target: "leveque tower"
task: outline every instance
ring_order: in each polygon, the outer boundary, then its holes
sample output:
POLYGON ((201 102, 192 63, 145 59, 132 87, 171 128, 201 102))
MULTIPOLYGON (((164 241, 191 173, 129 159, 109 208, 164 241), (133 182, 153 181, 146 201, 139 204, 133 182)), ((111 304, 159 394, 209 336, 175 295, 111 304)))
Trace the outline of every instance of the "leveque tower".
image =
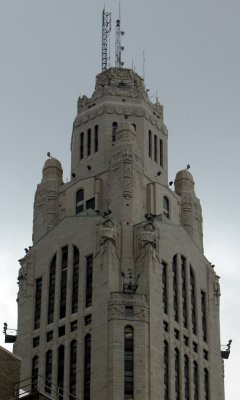
POLYGON ((219 307, 219 279, 210 263, 204 256, 201 205, 195 193, 193 177, 188 168, 178 171, 174 183, 168 181, 168 131, 164 122, 162 105, 150 101, 143 79, 130 68, 108 68, 97 75, 95 88, 92 97, 81 96, 78 101, 71 141, 71 180, 65 184, 62 179, 63 172, 60 162, 49 155, 43 167, 42 178, 35 193, 33 227, 33 245, 20 261, 18 304, 18 334, 14 352, 22 359, 21 381, 30 380, 30 392, 39 391, 47 398, 90 400, 224 400, 223 369, 220 346, 219 307))

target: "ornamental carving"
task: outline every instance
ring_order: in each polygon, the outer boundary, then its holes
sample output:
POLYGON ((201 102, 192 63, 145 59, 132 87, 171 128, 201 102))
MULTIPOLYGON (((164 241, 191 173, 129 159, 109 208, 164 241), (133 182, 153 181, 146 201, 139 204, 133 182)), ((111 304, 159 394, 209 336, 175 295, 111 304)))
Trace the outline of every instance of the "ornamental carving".
POLYGON ((139 263, 138 268, 140 273, 142 272, 145 266, 145 260, 147 263, 152 262, 154 267, 158 261, 159 263, 159 249, 160 233, 158 228, 154 224, 154 223, 149 221, 138 228, 135 233, 135 260, 139 263))
POLYGON ((105 219, 99 227, 98 232, 97 253, 100 257, 100 265, 103 266, 105 257, 107 257, 111 264, 114 269, 117 268, 118 263, 120 255, 120 244, 119 225, 110 219, 105 219))

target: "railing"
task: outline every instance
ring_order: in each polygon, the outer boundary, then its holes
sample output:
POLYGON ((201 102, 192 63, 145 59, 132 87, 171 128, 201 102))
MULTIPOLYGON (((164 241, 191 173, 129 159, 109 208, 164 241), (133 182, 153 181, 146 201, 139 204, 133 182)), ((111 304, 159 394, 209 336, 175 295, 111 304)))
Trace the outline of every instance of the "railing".
POLYGON ((44 378, 39 375, 36 384, 32 385, 32 379, 30 378, 23 380, 16 384, 15 389, 14 400, 23 399, 29 397, 34 394, 39 393, 43 395, 46 399, 55 400, 79 400, 77 397, 63 389, 63 388, 58 386, 54 384, 46 385, 44 378))

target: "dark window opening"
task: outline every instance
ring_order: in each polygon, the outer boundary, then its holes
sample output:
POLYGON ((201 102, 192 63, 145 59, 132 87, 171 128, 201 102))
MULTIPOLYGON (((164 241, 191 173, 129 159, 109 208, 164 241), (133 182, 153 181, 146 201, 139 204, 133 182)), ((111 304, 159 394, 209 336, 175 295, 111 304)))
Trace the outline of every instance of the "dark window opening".
POLYGON ((187 301, 186 276, 186 261, 184 257, 182 255, 181 257, 181 272, 182 290, 182 312, 183 324, 186 329, 188 325, 187 314, 187 301))
POLYGON ((206 311, 206 293, 202 291, 201 292, 201 302, 202 320, 202 331, 203 339, 206 343, 207 339, 207 328, 206 311))
POLYGON ((92 198, 86 201, 86 209, 95 209, 95 197, 92 198))
POLYGON ((179 339, 179 330, 175 328, 174 331, 174 336, 178 341, 179 339))
POLYGON ((198 351, 198 344, 195 342, 193 342, 193 350, 196 354, 198 351))
POLYGON ((86 257, 86 294, 85 301, 86 307, 90 307, 92 304, 92 287, 93 269, 93 255, 91 255, 86 257))
POLYGON ((196 309, 195 290, 195 283, 194 274, 191 267, 190 268, 190 289, 191 307, 191 314, 192 330, 193 334, 197 335, 196 334, 197 332, 196 313, 196 309))
POLYGON ((198 365, 196 361, 194 361, 193 364, 193 400, 199 400, 199 394, 198 396, 199 391, 198 384, 198 365))
POLYGON ((169 359, 168 342, 166 341, 164 341, 164 377, 164 400, 169 400, 169 383, 168 385, 169 379, 169 366, 168 357, 169 359))
POLYGON ((91 129, 88 129, 87 134, 87 155, 89 156, 91 153, 91 129))
POLYGON ((166 263, 162 263, 162 292, 163 310, 166 315, 168 311, 168 305, 167 288, 167 265, 166 263))
POLYGON ((136 124, 133 123, 132 125, 135 131, 136 131, 136 124))
POLYGON ((49 284, 48 303, 48 324, 53 323, 54 317, 54 308, 55 294, 55 290, 56 270, 56 255, 55 255, 52 260, 50 266, 49 284))
POLYGON ((81 132, 80 137, 80 159, 81 161, 84 157, 84 132, 81 132))
POLYGON ((189 375, 189 360, 187 356, 185 354, 184 359, 184 398, 185 400, 189 400, 190 396, 190 392, 189 375))
POLYGON ((203 351, 203 355, 205 360, 208 360, 208 351, 204 349, 203 351))
POLYGON ((57 373, 57 377, 58 395, 58 400, 62 400, 64 399, 63 394, 64 396, 64 347, 62 344, 58 349, 58 360, 57 373))
POLYGON ((46 338, 47 342, 51 342, 49 341, 53 340, 53 331, 49 331, 48 333, 47 331, 46 338))
POLYGON ((129 318, 133 317, 134 313, 133 306, 125 306, 125 317, 131 317, 129 318))
POLYGON ((40 278, 36 280, 36 284, 35 299, 35 312, 34 325, 34 329, 36 329, 40 328, 41 309, 41 305, 42 289, 42 278, 40 278))
POLYGON ((32 360, 32 380, 31 385, 32 391, 37 390, 38 386, 38 376, 39 364, 39 360, 38 356, 34 356, 32 360))
POLYGON ((50 349, 46 354, 45 374, 45 392, 50 394, 51 393, 52 377, 52 352, 50 349))
POLYGON ((74 340, 71 342, 70 349, 70 368, 69 385, 69 389, 70 393, 69 400, 75 400, 76 392, 76 380, 77 360, 77 344, 76 340, 74 340))
POLYGON ((157 135, 154 135, 154 161, 157 162, 157 151, 158 153, 157 144, 157 135))
POLYGON ((84 319, 85 321, 85 326, 90 325, 92 321, 92 317, 90 313, 89 315, 86 315, 84 319))
POLYGON ((95 126, 94 137, 94 149, 95 153, 98 152, 98 125, 95 126))
POLYGON ((173 258, 172 266, 173 274, 173 305, 174 317, 175 321, 178 321, 178 285, 177 268, 177 256, 176 254, 173 258))
POLYGON ((189 339, 185 334, 183 337, 184 344, 187 346, 189 346, 189 339))
POLYGON ((76 331, 78 326, 78 321, 76 320, 74 321, 72 321, 70 326, 71 330, 71 332, 76 331))
POLYGON ((127 326, 124 331, 124 400, 128 400, 133 399, 134 393, 134 347, 133 328, 129 326, 127 326))
POLYGON ((73 246, 73 264, 72 283, 72 313, 76 313, 78 310, 78 297, 79 277, 79 250, 76 248, 78 247, 73 246))
POLYGON ((76 194, 76 214, 78 214, 84 210, 84 191, 83 189, 79 189, 76 194))
POLYGON ((39 346, 40 342, 40 337, 38 336, 34 338, 33 339, 33 347, 35 348, 39 346))
POLYGON ((168 322, 164 321, 163 321, 163 327, 165 332, 168 332, 168 328, 169 330, 168 325, 169 327, 168 322))
POLYGON ((91 373, 91 335, 89 334, 88 333, 85 337, 85 342, 84 361, 84 400, 90 400, 90 393, 91 373))
POLYGON ((118 126, 117 122, 113 122, 112 125, 112 142, 113 144, 116 140, 116 133, 118 126))
POLYGON ((161 138, 159 143, 160 147, 160 166, 163 167, 163 142, 161 138))
POLYGON ((65 335, 65 326, 64 325, 58 328, 58 337, 61 337, 65 335))
POLYGON ((180 362, 179 351, 176 347, 175 352, 175 400, 180 400, 180 362))
POLYGON ((148 146, 149 144, 148 149, 149 157, 152 158, 152 133, 149 129, 148 136, 148 146))
POLYGON ((204 400, 209 400, 209 379, 208 370, 206 369, 204 369, 204 400))
POLYGON ((60 298, 60 319, 65 317, 66 315, 66 304, 67 284, 67 277, 68 257, 68 246, 64 246, 62 249, 62 268, 61 279, 60 298))
POLYGON ((163 198, 163 215, 167 218, 169 219, 169 201, 167 197, 165 195, 163 198))

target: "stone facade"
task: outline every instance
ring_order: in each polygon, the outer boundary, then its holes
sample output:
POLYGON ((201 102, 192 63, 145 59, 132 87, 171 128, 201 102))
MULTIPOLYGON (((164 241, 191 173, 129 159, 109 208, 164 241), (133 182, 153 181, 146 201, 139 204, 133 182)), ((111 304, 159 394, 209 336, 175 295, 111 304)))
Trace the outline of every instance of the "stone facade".
POLYGON ((152 400, 199 399, 224 400, 223 367, 220 350, 219 305, 219 279, 203 252, 202 214, 200 202, 195 193, 193 177, 188 170, 178 171, 173 191, 168 183, 168 132, 163 119, 163 107, 150 101, 142 79, 131 69, 110 68, 97 76, 95 90, 91 99, 84 96, 78 99, 78 113, 74 122, 71 143, 71 180, 67 184, 62 182, 62 167, 58 160, 50 157, 44 165, 42 181, 37 188, 34 205, 33 246, 20 262, 18 304, 19 308, 18 331, 15 352, 22 360, 21 379, 32 377, 32 386, 36 387, 37 377, 43 378, 48 396, 53 396, 54 388, 60 387, 60 397, 83 400, 152 400))
POLYGON ((20 359, 15 355, 11 353, 2 347, 0 345, 0 400, 9 400, 14 397, 16 384, 19 382, 20 376, 20 359))

